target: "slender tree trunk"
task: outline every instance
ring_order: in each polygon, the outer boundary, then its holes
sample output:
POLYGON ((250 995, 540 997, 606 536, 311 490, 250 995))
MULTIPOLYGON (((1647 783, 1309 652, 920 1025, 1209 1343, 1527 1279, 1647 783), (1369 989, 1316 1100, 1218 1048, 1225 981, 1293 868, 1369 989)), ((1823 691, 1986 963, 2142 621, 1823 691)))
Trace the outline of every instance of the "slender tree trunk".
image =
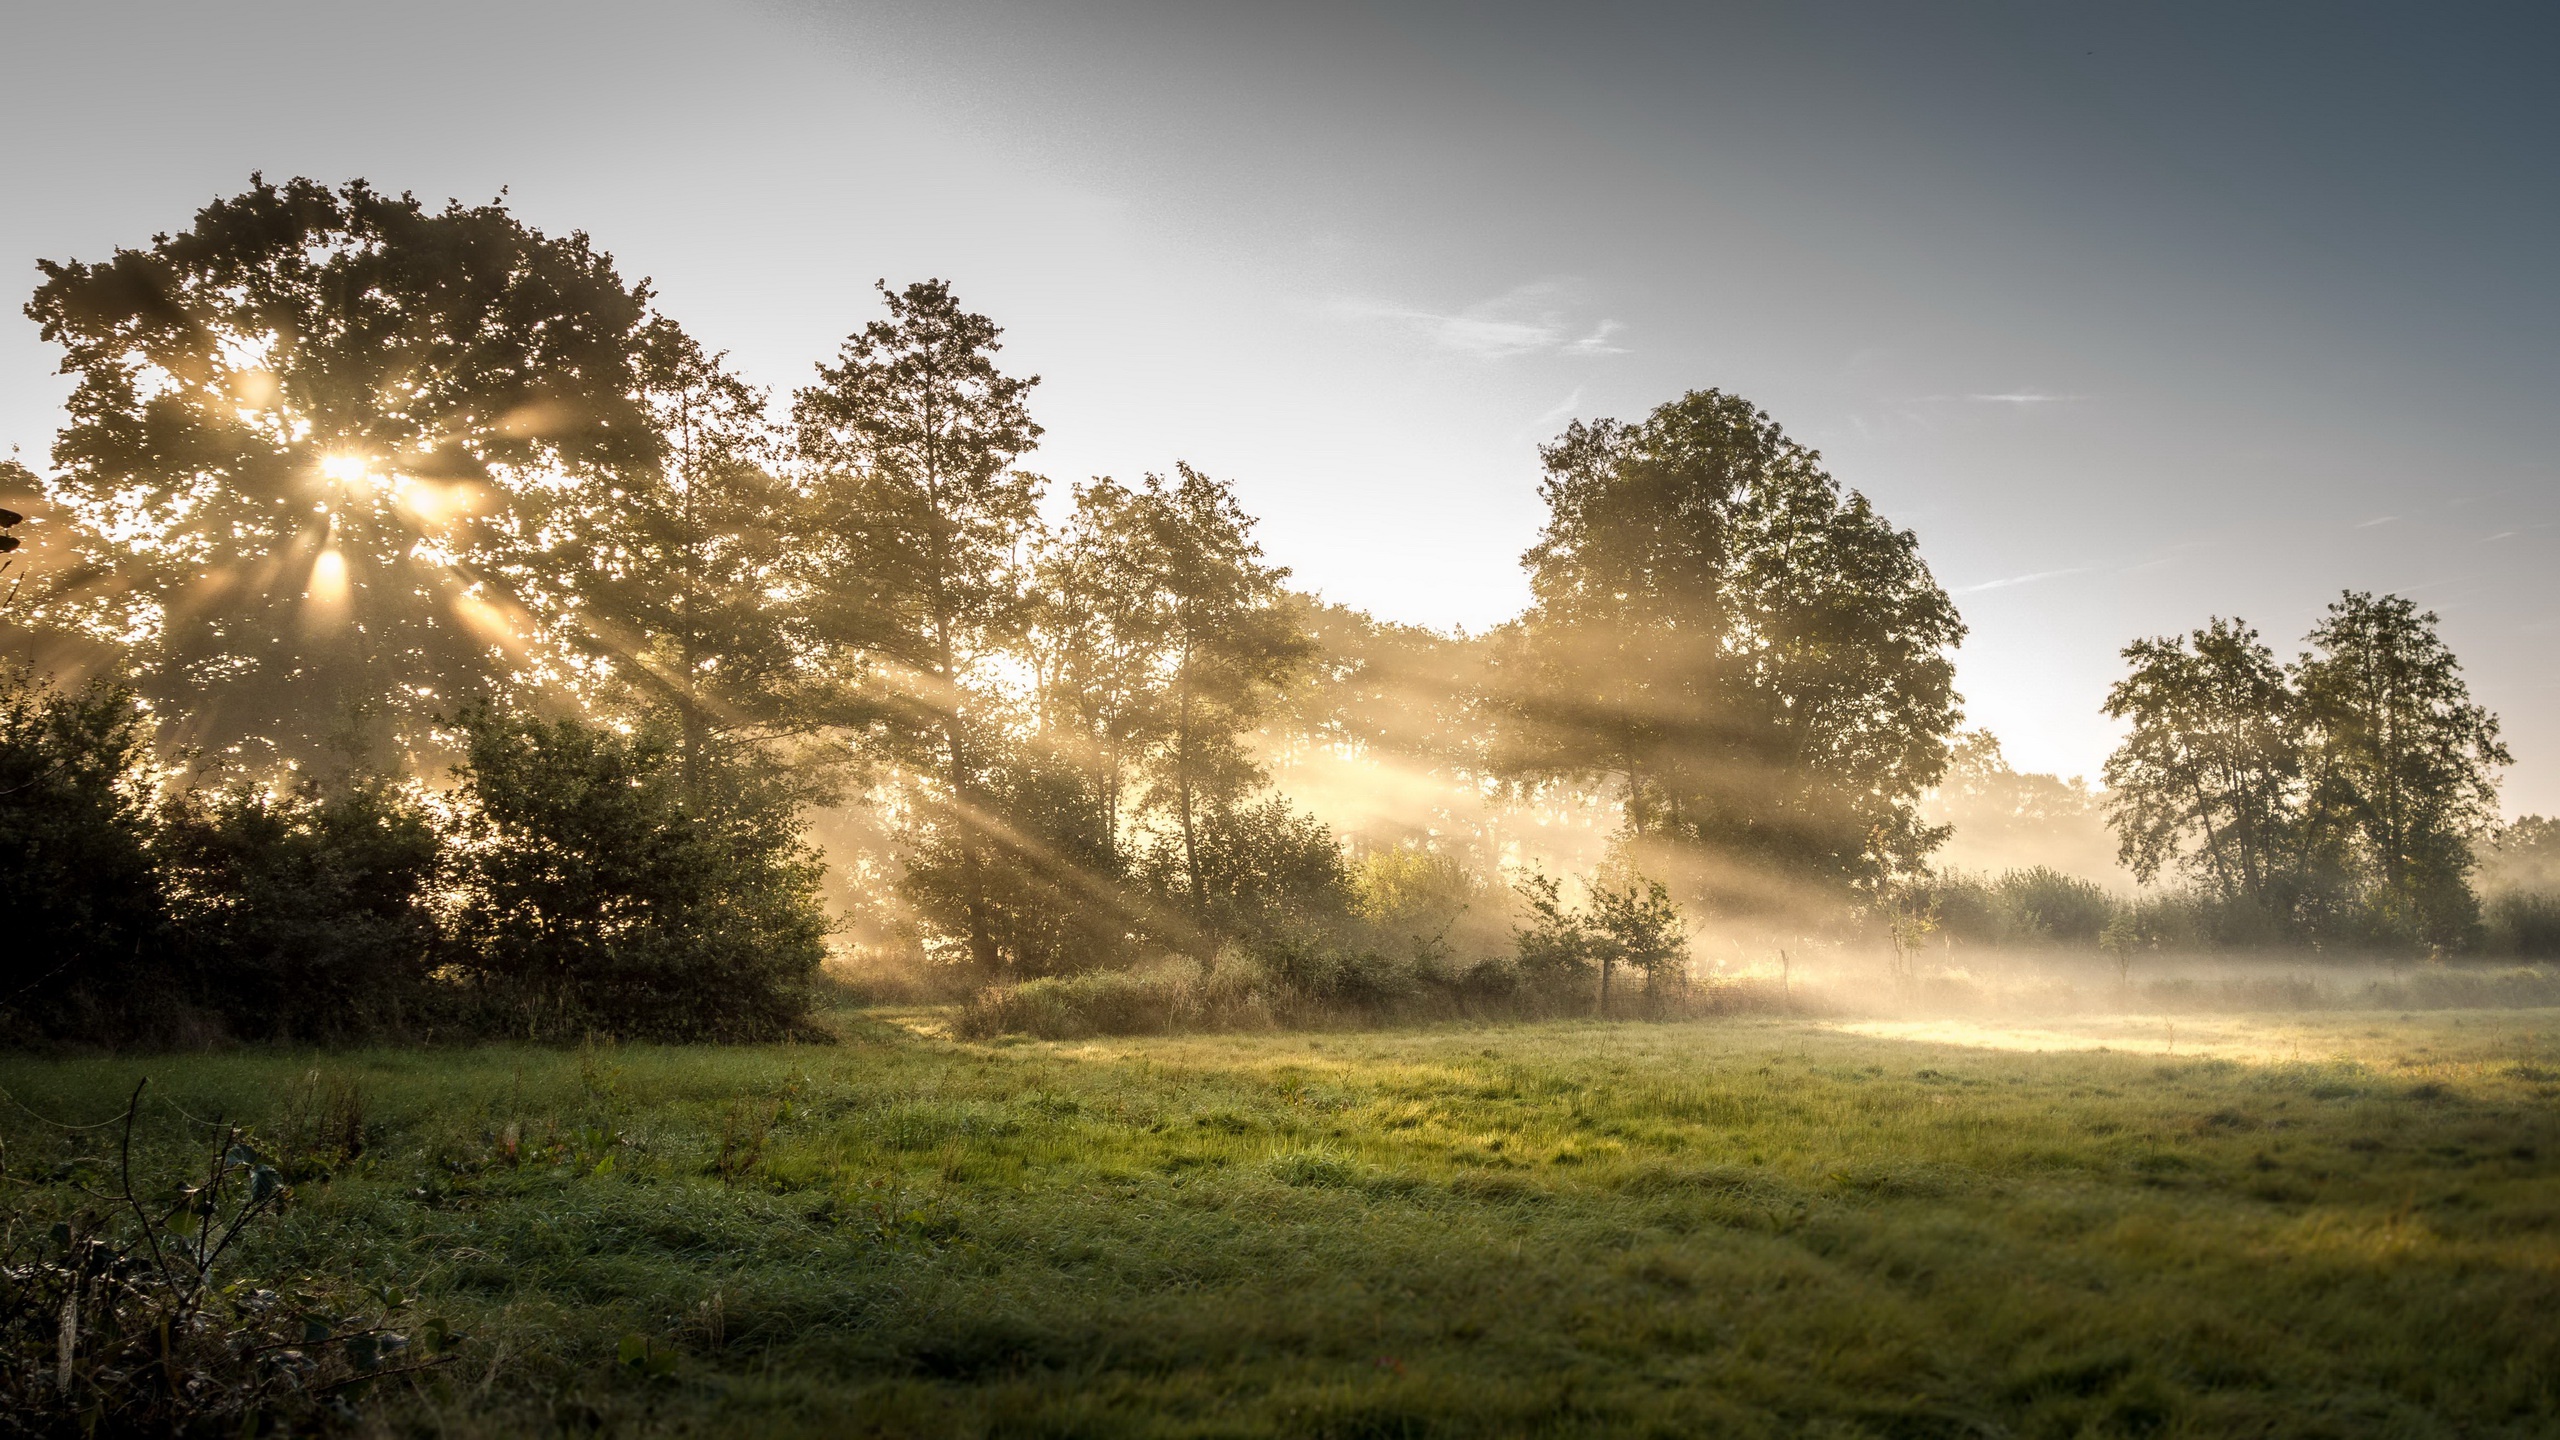
POLYGON ((1200 862, 1194 799, 1195 784, 1192 723, 1187 679, 1181 687, 1176 726, 1176 802, 1194 923, 1199 930, 1205 959, 1208 933, 1205 879, 1200 862))
MULTIPOLYGON (((972 964, 986 977, 995 978, 1001 967, 987 913, 984 853, 979 832, 981 816, 971 779, 949 584, 948 542, 942 531, 944 516, 939 447, 928 442, 925 479, 931 519, 931 599, 937 678, 943 687, 941 727, 945 744, 946 776, 959 834, 964 914, 972 964)), ((926 433, 935 433, 936 416, 929 400, 924 417, 926 433)))

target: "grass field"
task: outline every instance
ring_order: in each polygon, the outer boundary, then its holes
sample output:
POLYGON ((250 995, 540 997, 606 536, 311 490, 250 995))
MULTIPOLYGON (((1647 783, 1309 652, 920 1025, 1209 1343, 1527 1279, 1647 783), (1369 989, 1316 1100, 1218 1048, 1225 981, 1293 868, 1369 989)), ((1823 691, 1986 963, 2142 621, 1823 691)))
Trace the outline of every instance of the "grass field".
POLYGON ((1761 1020, 967 1045, 940 1039, 932 1012, 846 1014, 842 1045, 731 1049, 513 1049, 0 1062, 11 1173, 38 1176, 101 1133, 65 1138, 32 1119, 100 1120, 148 1073, 145 1167, 174 1168, 195 1118, 239 1118, 305 1159, 290 1208, 238 1262, 248 1271, 400 1285, 470 1338, 434 1378, 386 1383, 367 1403, 377 1424, 422 1433, 1416 1435, 1579 1433, 1886 1436, 2553 1435, 2560 1413, 2560 1010, 2057 1021, 2028 1030, 1761 1020), (364 1148, 319 1176, 312 1147, 355 1117, 364 1148))

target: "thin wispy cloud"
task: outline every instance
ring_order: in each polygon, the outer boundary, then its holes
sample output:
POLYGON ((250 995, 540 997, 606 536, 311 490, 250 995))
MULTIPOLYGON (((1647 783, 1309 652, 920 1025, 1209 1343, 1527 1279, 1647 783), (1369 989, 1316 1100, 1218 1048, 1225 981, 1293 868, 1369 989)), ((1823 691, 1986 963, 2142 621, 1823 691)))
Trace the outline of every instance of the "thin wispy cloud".
POLYGON ((1387 322, 1408 328, 1438 348, 1477 359, 1495 361, 1539 354, 1589 358, 1629 353, 1615 339, 1626 327, 1614 319, 1584 320, 1574 317, 1570 282, 1544 281, 1521 286, 1451 313, 1358 299, 1337 300, 1328 308, 1349 319, 1387 322))
MULTIPOLYGON (((2080 403, 2095 398, 2086 394, 2027 390, 2000 392, 1972 392, 1923 394, 1897 403, 1910 406, 1996 405, 2022 409, 2045 405, 2080 403)), ((1908 411, 1908 419, 1921 419, 1925 411, 1908 411)))
POLYGON ((2009 588, 2087 572, 2088 567, 2072 567, 2036 572, 1959 587, 1949 593, 1956 595, 1967 595, 2009 588))
POLYGON ((2362 529, 2373 528, 2398 521, 2400 517, 2393 515, 2384 515, 2360 522, 2351 528, 2362 529))
POLYGON ((1532 419, 1526 429, 1542 438, 1549 435, 1556 427, 1573 418, 1581 408, 1585 388, 1578 386, 1557 404, 1532 419))

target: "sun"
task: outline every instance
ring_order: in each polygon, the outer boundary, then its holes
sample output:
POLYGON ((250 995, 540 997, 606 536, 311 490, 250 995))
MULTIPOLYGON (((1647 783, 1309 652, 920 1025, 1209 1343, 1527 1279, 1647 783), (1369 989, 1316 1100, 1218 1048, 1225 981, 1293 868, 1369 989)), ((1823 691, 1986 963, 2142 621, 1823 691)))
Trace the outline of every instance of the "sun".
POLYGON ((327 479, 340 485, 377 484, 378 479, 371 461, 364 456, 343 452, 334 452, 324 456, 320 462, 321 473, 327 479))

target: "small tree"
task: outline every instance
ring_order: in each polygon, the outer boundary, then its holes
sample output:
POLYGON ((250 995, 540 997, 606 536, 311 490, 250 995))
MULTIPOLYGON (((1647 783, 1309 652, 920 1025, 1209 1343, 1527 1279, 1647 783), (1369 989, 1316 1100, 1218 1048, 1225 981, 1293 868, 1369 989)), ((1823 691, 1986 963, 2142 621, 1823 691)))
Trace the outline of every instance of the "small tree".
POLYGON ((1622 861, 1604 866, 1590 886, 1591 927, 1600 942, 1600 1010, 1608 1014, 1610 971, 1621 964, 1645 975, 1647 998, 1658 1001, 1665 984, 1686 979, 1689 956, 1687 937, 1678 908, 1661 882, 1646 877, 1622 861))
POLYGON ((1519 963, 1534 985, 1553 991, 1574 986, 1597 972, 1595 1008, 1603 1016, 1610 1014, 1613 971, 1621 965, 1637 969, 1647 977, 1647 995, 1659 999, 1661 985, 1674 977, 1685 979, 1689 950, 1680 912, 1663 883, 1647 878, 1621 857, 1605 864, 1586 882, 1586 906, 1577 912, 1563 898, 1561 881, 1533 870, 1514 885, 1528 913, 1526 923, 1514 929, 1519 963))
MULTIPOLYGON (((1313 856, 1317 847, 1294 840, 1302 829, 1286 809, 1244 805, 1267 776, 1247 751, 1242 738, 1271 704, 1276 687, 1306 660, 1312 648, 1282 601, 1286 569, 1266 565, 1233 489, 1185 464, 1172 484, 1150 475, 1139 503, 1157 561, 1156 583, 1163 598, 1164 677, 1158 742, 1149 762, 1148 806, 1171 825, 1181 865, 1163 895, 1189 911, 1204 958, 1230 926, 1217 891, 1228 882, 1217 873, 1222 863, 1234 874, 1233 856, 1273 854, 1313 856), (1225 863, 1209 853, 1220 846, 1231 852, 1225 863)), ((1339 889, 1340 856, 1327 832, 1322 846, 1333 855, 1325 893, 1339 889)))

